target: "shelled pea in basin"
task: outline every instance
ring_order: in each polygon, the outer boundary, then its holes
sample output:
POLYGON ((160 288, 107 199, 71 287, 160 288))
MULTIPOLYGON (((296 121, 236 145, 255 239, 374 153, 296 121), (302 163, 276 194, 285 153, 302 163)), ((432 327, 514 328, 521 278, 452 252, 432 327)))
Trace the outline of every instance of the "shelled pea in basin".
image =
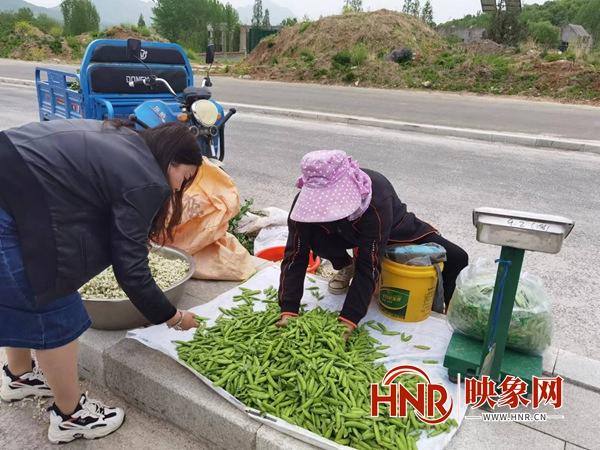
MULTIPOLYGON (((119 286, 115 277, 111 266, 82 287, 80 291, 85 306, 92 321, 92 327, 97 329, 112 330, 129 329, 147 325, 148 321, 142 316, 119 286)), ((194 273, 195 267, 193 258, 180 250, 168 247, 154 247, 149 254, 149 265, 153 276, 159 287, 174 306, 178 306, 184 292, 184 285, 194 273)))

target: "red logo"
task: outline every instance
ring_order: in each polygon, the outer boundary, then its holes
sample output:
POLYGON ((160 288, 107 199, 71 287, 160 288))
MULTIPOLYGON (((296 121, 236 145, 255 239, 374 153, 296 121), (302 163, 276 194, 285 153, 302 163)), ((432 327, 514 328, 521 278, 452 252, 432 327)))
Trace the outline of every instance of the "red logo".
POLYGON ((412 405, 416 417, 423 422, 432 425, 444 422, 449 418, 454 404, 444 385, 432 383, 428 375, 419 367, 408 365, 402 365, 390 369, 383 379, 381 386, 375 383, 371 383, 371 416, 376 417, 380 415, 380 404, 389 404, 391 417, 408 417, 408 404, 412 405), (396 381, 401 375, 416 375, 424 381, 416 383, 416 396, 412 394, 404 384, 396 381), (388 393, 382 393, 380 389, 387 387, 388 393))

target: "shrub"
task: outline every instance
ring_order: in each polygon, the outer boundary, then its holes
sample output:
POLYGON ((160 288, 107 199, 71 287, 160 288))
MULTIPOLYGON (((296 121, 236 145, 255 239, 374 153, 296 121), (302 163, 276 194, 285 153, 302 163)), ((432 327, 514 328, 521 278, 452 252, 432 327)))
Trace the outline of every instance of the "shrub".
POLYGON ((352 55, 350 51, 346 49, 335 54, 332 59, 333 63, 336 65, 344 67, 345 66, 351 66, 352 62, 352 55))
POLYGON ((560 32, 559 28, 555 26, 548 21, 542 21, 540 22, 534 22, 528 24, 528 28, 530 36, 539 44, 546 48, 553 48, 558 46, 559 42, 559 36, 560 32))
POLYGON ((55 40, 50 41, 48 45, 51 50, 54 54, 60 54, 62 51, 62 41, 59 39, 53 39, 55 40))
POLYGON ((25 21, 19 21, 15 23, 14 30, 15 34, 22 36, 26 36, 31 34, 33 32, 34 28, 29 22, 25 21))
POLYGON ((81 45, 77 37, 73 36, 67 36, 65 39, 68 46, 75 51, 77 51, 81 49, 81 45))
POLYGON ((356 80, 356 76, 353 72, 349 71, 343 75, 342 79, 344 82, 351 83, 355 81, 356 80))
POLYGON ((369 55, 369 52, 367 48, 364 44, 358 44, 350 51, 351 57, 351 64, 355 66, 362 65, 367 59, 369 55))
POLYGON ((303 33, 310 27, 311 23, 312 22, 306 21, 304 22, 302 22, 299 28, 299 32, 302 33, 303 33))
POLYGON ((52 27, 49 31, 49 34, 54 37, 57 38, 61 37, 63 35, 63 31, 62 27, 58 26, 54 26, 56 27, 52 27))

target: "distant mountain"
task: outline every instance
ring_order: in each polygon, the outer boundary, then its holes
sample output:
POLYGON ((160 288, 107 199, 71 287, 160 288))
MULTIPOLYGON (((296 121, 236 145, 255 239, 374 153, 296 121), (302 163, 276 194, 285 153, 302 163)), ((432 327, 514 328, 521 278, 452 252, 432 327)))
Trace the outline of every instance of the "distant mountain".
POLYGON ((44 13, 51 17, 62 21, 62 14, 59 7, 47 8, 35 5, 27 2, 23 0, 2 0, 0 3, 0 11, 16 11, 21 8, 28 8, 35 14, 44 13))
MULTIPOLYGON (((139 0, 92 0, 100 16, 102 26, 108 26, 117 25, 122 23, 137 24, 140 13, 143 14, 146 23, 150 24, 152 15, 152 3, 139 0)), ((62 13, 59 6, 51 8, 46 8, 34 5, 22 0, 0 0, 0 11, 16 10, 26 7, 31 9, 34 14, 44 13, 56 19, 62 20, 62 13)))
MULTIPOLYGON (((263 11, 269 8, 269 12, 271 25, 278 25, 285 19, 291 17, 296 17, 296 14, 288 8, 279 5, 270 0, 263 0, 263 11)), ((243 7, 237 8, 241 24, 251 24, 253 13, 253 3, 243 7)))

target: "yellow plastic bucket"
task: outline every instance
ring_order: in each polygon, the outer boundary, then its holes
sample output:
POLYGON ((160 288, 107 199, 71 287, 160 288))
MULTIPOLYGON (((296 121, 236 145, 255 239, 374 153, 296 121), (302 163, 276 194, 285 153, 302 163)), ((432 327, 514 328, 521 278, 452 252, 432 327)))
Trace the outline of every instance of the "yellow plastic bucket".
POLYGON ((384 315, 392 319, 407 322, 418 322, 427 319, 430 315, 437 288, 437 272, 435 266, 412 266, 396 263, 384 257, 382 268, 381 283, 379 293, 379 305, 384 315))

